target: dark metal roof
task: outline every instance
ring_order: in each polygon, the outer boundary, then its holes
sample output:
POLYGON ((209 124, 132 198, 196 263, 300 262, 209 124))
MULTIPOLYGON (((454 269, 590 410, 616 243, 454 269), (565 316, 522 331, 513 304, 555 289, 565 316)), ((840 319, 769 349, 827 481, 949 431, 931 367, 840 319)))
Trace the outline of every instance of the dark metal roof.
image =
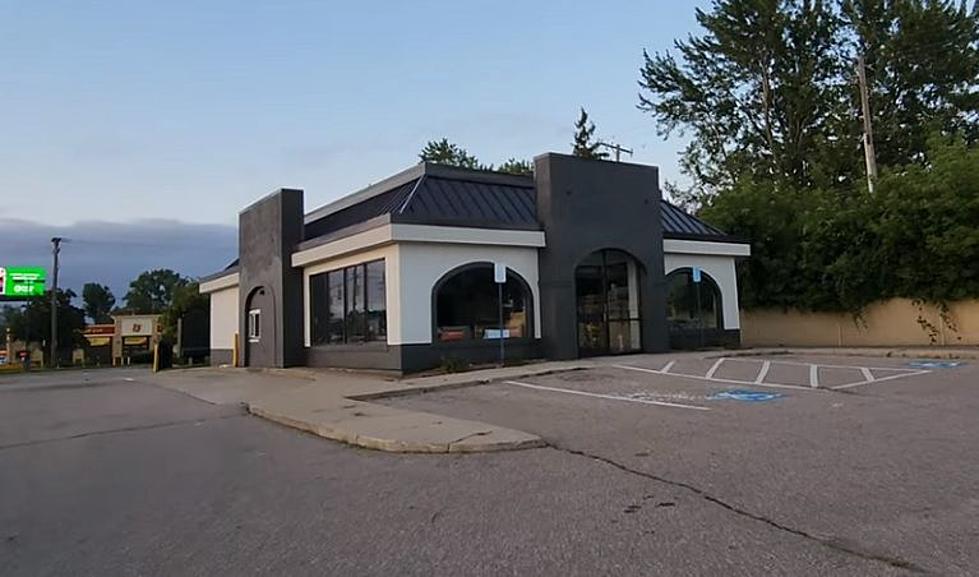
POLYGON ((434 177, 424 177, 417 188, 397 211, 395 220, 429 221, 435 223, 449 223, 462 225, 487 226, 502 228, 539 229, 536 216, 535 191, 532 186, 520 186, 434 177))
POLYGON ((725 233, 677 207, 665 200, 661 200, 660 216, 664 237, 678 239, 696 239, 730 241, 735 239, 725 233))
MULTIPOLYGON (((421 163, 378 184, 312 212, 306 216, 304 240, 327 236, 379 217, 385 217, 391 222, 540 230, 536 215, 536 196, 533 178, 421 163)), ((660 215, 664 238, 724 241, 730 242, 738 240, 662 199, 660 215)))
POLYGON ((475 172, 470 179, 458 171, 438 177, 439 171, 431 175, 425 173, 421 177, 397 185, 389 190, 379 192, 356 203, 308 221, 305 226, 304 239, 308 240, 324 236, 383 215, 388 215, 391 222, 419 223, 498 228, 527 229, 540 229, 536 218, 535 193, 532 180, 521 181, 510 178, 495 179, 475 172))
POLYGON ((420 179, 416 179, 395 187, 392 189, 322 217, 306 224, 304 230, 304 239, 307 240, 326 235, 384 214, 389 214, 401 207, 420 179))

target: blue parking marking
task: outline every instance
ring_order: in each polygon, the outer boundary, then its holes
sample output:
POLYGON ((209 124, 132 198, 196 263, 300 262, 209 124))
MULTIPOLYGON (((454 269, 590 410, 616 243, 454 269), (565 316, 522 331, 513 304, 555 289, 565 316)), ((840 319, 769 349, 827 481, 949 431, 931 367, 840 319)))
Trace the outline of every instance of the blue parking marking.
POLYGON ((785 396, 779 393, 764 391, 756 391, 745 389, 736 389, 716 393, 707 398, 710 400, 733 400, 752 403, 767 402, 775 400, 785 396))

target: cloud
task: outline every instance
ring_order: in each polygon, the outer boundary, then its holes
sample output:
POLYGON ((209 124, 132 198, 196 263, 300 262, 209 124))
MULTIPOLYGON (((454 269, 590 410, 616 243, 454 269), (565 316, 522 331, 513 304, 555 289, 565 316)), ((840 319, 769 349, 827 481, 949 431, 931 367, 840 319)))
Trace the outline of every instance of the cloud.
POLYGON ((237 229, 231 226, 212 224, 192 224, 175 220, 151 219, 128 222, 83 221, 67 226, 48 225, 32 221, 0 217, 0 266, 44 266, 50 273, 52 262, 50 237, 59 236, 66 239, 61 249, 59 286, 69 288, 80 294, 82 286, 88 281, 109 285, 120 304, 130 282, 141 272, 158 268, 170 268, 186 276, 197 277, 220 270, 237 256, 237 229))

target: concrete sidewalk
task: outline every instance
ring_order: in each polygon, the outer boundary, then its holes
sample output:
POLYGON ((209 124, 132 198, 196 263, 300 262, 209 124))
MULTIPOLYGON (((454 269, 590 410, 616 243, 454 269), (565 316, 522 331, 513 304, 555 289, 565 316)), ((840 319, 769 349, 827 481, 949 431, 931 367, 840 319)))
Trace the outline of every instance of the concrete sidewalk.
MULTIPOLYGON (((244 404, 251 414, 330 439, 361 447, 392 452, 433 453, 452 453, 512 450, 544 446, 543 441, 535 435, 494 425, 384 406, 365 400, 465 385, 486 380, 527 375, 527 370, 502 369, 484 372, 405 380, 374 374, 333 370, 298 369, 265 371, 202 368, 161 373, 150 377, 153 383, 216 404, 244 404)), ((543 370, 535 366, 532 375, 543 370)))
MULTIPOLYGON (((263 370, 204 368, 172 371, 151 376, 151 382, 215 404, 244 404, 252 414, 330 439, 366 448, 392 452, 445 453, 512 450, 543 446, 544 442, 533 434, 484 423, 401 409, 369 402, 376 399, 465 386, 506 379, 519 379, 547 373, 593 368, 622 362, 622 357, 598 357, 569 361, 551 361, 512 367, 496 368, 425 377, 403 379, 376 373, 306 368, 263 370)), ((773 348, 730 351, 675 352, 658 355, 644 354, 630 357, 666 361, 685 357, 710 358, 730 356, 779 354, 937 358, 979 358, 979 349, 945 349, 937 348, 876 348, 846 349, 822 348, 773 348)))

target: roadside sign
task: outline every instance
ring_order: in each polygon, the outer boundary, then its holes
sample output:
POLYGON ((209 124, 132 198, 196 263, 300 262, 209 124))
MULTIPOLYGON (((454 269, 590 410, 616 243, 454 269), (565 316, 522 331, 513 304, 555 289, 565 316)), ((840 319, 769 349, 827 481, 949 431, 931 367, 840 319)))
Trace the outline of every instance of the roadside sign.
POLYGON ((499 284, 506 284, 506 266, 504 263, 496 262, 494 265, 494 281, 499 284))
POLYGON ((21 298, 40 296, 45 295, 46 277, 46 269, 39 267, 0 267, 0 295, 8 297, 21 298))
POLYGON ((693 281, 695 283, 700 283, 701 281, 702 275, 700 267, 693 267, 692 271, 693 281))

